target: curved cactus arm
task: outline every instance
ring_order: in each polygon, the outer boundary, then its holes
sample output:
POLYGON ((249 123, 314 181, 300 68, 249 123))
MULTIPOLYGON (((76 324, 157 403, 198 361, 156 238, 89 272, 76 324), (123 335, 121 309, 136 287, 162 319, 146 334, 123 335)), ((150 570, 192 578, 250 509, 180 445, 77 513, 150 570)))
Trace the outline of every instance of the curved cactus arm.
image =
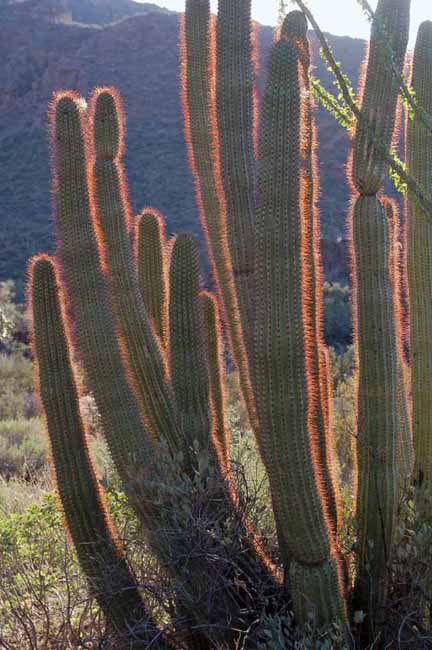
MULTIPOLYGON (((432 306, 432 223, 421 210, 415 196, 409 195, 408 199, 407 240, 408 278, 409 285, 413 426, 413 432, 416 460, 415 475, 420 500, 430 513, 432 504, 432 306)), ((432 115, 432 21, 425 21, 420 25, 413 58, 412 84, 419 106, 432 115)), ((432 193, 432 135, 428 132, 415 120, 409 120, 407 126, 407 164, 409 172, 423 189, 432 193)))
POLYGON ((187 447, 184 451, 186 455, 197 445, 200 450, 211 451, 212 444, 211 435, 211 425, 209 376, 203 316, 199 296, 200 289, 199 252, 193 237, 186 235, 178 235, 172 243, 169 274, 170 282, 169 322, 170 330, 170 362, 173 386, 177 409, 183 430, 188 434, 187 447))
POLYGON ((29 291, 32 309, 34 350, 37 363, 39 389, 47 424, 56 483, 66 523, 75 547, 80 564, 90 586, 110 624, 126 645, 126 637, 132 643, 133 638, 143 642, 134 644, 133 648, 145 648, 156 635, 157 627, 148 617, 135 580, 122 553, 113 524, 104 503, 104 498, 92 465, 85 427, 80 415, 78 394, 69 353, 68 338, 60 304, 60 289, 57 282, 53 261, 48 256, 39 256, 33 260, 30 269, 31 284, 29 291))
POLYGON ((230 457, 230 433, 226 418, 227 408, 225 394, 225 376, 222 335, 218 307, 215 297, 210 292, 202 291, 200 295, 201 305, 203 313, 209 371, 210 395, 213 425, 213 439, 219 455, 220 462, 225 470, 229 469, 230 457))
POLYGON ((214 98, 215 88, 214 49, 214 31, 210 13, 210 0, 186 0, 186 9, 182 24, 181 40, 182 99, 186 140, 188 148, 190 164, 195 178, 196 191, 202 225, 205 233, 214 277, 221 300, 222 316, 227 326, 228 338, 233 358, 239 371, 241 387, 252 427, 256 429, 256 417, 247 352, 241 324, 238 300, 230 255, 227 227, 227 210, 220 168, 220 148, 217 129, 217 118, 214 98))
POLYGON ((271 50, 267 88, 262 108, 262 123, 259 176, 259 200, 257 218, 256 259, 257 297, 255 376, 258 412, 262 429, 259 444, 268 473, 276 518, 291 558, 290 571, 293 587, 299 583, 303 588, 293 596, 297 614, 303 622, 307 619, 306 610, 314 610, 320 622, 345 617, 342 590, 337 559, 332 556, 332 536, 324 502, 325 492, 318 472, 313 411, 319 389, 307 365, 316 344, 316 330, 306 303, 306 297, 314 294, 311 286, 310 225, 301 208, 302 189, 301 160, 303 89, 299 47, 283 35, 271 50), (328 608, 324 609, 314 590, 318 581, 327 598, 328 608), (334 581, 328 579, 328 562, 333 568, 334 581))
POLYGON ((136 253, 139 285, 146 310, 153 323, 163 348, 167 350, 168 340, 168 276, 166 248, 165 223, 164 218, 153 208, 145 208, 139 216, 137 228, 137 249, 136 253))
POLYGON ((251 0, 220 0, 218 6, 216 40, 216 103, 222 183, 226 200, 228 240, 243 332, 248 350, 252 350, 254 319, 254 261, 256 166, 254 143, 255 91, 254 40, 251 28, 251 0))
POLYGON ((411 0, 379 0, 372 25, 367 65, 362 94, 361 116, 357 123, 354 142, 351 175, 352 181, 359 193, 365 195, 375 195, 382 185, 388 166, 386 157, 392 141, 394 128, 399 86, 391 70, 391 64, 402 72, 409 33, 410 7, 411 0), (390 63, 388 43, 395 59, 390 63))
POLYGON ((124 145, 122 111, 119 97, 113 89, 103 88, 96 91, 91 98, 90 108, 93 119, 91 123, 94 148, 94 157, 92 185, 95 207, 94 219, 97 232, 100 255, 107 272, 107 281, 110 289, 111 305, 120 335, 123 341, 129 367, 144 408, 144 414, 149 426, 158 439, 166 440, 173 449, 179 448, 184 442, 184 436, 178 424, 165 356, 145 308, 139 285, 128 226, 130 219, 121 159, 124 145))

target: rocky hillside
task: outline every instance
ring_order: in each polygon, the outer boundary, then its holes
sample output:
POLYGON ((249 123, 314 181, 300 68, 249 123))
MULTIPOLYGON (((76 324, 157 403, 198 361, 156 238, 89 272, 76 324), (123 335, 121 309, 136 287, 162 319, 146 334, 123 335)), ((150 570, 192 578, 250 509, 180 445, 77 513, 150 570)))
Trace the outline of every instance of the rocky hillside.
MULTIPOLYGON (((127 166, 132 204, 135 211, 149 204, 156 206, 167 216, 170 231, 185 230, 200 233, 192 180, 187 164, 179 97, 178 32, 179 15, 147 3, 139 4, 128 0, 0 0, 0 279, 11 278, 22 281, 27 257, 40 250, 51 250, 54 242, 52 222, 46 122, 47 105, 54 90, 67 88, 74 89, 85 95, 96 85, 115 85, 122 93, 127 115, 127 166)), ((347 136, 324 111, 319 110, 320 159, 322 184, 321 205, 326 266, 329 277, 335 279, 344 275, 344 250, 337 240, 343 237, 348 195, 344 169, 348 148, 347 136)), ((331 43, 337 59, 355 82, 363 52, 363 42, 348 38, 330 37, 331 43)), ((272 35, 271 28, 262 27, 260 33, 261 58, 264 63, 272 35)), ((329 77, 320 59, 316 55, 317 74, 329 84, 329 77)), ((260 81, 262 86, 265 66, 263 62, 260 81)))

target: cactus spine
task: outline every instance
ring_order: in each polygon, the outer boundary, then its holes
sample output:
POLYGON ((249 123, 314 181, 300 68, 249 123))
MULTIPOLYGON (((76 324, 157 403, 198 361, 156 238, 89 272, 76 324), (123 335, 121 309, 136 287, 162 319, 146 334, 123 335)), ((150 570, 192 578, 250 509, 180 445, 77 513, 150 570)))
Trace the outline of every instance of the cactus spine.
POLYGON ((386 164, 382 151, 371 142, 370 131, 379 136, 383 148, 389 149, 394 129, 398 87, 389 71, 384 42, 387 37, 394 51, 396 65, 402 69, 408 39, 410 0, 379 0, 372 28, 371 39, 361 107, 362 119, 358 122, 355 136, 351 174, 353 183, 358 193, 352 209, 352 228, 355 336, 358 369, 357 422, 358 493, 357 498, 357 511, 359 532, 359 565, 356 589, 359 607, 370 611, 377 622, 382 621, 383 613, 382 606, 386 596, 389 564, 391 560, 400 488, 400 471, 399 454, 401 434, 400 411, 400 354, 399 330, 395 322, 397 296, 394 284, 394 277, 391 228, 384 207, 376 196, 382 185, 386 171, 386 164))
MULTIPOLYGON (((432 350, 431 346, 432 326, 432 226, 430 221, 418 205, 415 196, 408 196, 408 273, 410 304, 411 371, 412 381, 412 421, 416 460, 415 475, 420 501, 426 500, 422 507, 427 505, 429 512, 432 495, 432 406, 431 401, 432 379, 432 350)), ((432 21, 425 21, 419 28, 413 59, 412 84, 418 104, 422 108, 430 115, 432 111, 432 21)), ((423 189, 430 194, 432 190, 432 135, 414 120, 409 120, 407 127, 407 163, 409 171, 423 189)))

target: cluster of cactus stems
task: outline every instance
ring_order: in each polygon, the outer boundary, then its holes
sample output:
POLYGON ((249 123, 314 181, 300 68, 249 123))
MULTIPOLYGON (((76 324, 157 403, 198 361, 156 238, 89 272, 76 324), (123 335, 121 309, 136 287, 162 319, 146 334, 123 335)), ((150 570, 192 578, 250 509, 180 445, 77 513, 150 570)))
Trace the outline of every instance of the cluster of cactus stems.
MULTIPOLYGON (((220 0, 217 18, 211 17, 209 0, 187 0, 181 28, 182 97, 187 145, 217 293, 201 291, 198 249, 191 235, 180 235, 167 242, 163 217, 150 207, 132 220, 122 160, 124 145, 123 112, 119 96, 113 89, 97 89, 88 103, 69 91, 55 96, 50 113, 58 248, 54 259, 43 254, 32 261, 30 293, 33 313, 34 348, 60 500, 79 560, 111 628, 140 648, 159 633, 158 648, 175 644, 159 632, 120 547, 92 465, 78 399, 72 359, 77 354, 100 414, 104 433, 121 482, 141 523, 147 544, 171 582, 181 583, 184 595, 178 613, 199 629, 185 643, 190 648, 213 648, 213 627, 219 628, 218 641, 233 645, 236 635, 251 624, 260 581, 285 594, 288 587, 297 621, 305 624, 312 613, 320 624, 347 621, 350 599, 379 623, 385 598, 401 493, 410 480, 414 457, 400 313, 399 219, 395 205, 379 198, 387 169, 382 147, 389 151, 395 127, 398 87, 388 70, 382 39, 385 33, 395 57, 391 64, 402 70, 408 38, 410 0, 379 0, 372 32, 350 170, 354 196, 351 215, 355 341, 358 370, 357 407, 357 485, 358 561, 353 576, 339 544, 341 516, 332 452, 332 385, 330 359, 324 342, 316 138, 309 71, 310 59, 306 18, 297 10, 286 16, 269 55, 267 83, 259 116, 255 93, 255 49, 250 0, 220 0), (205 556, 191 559, 184 567, 177 566, 159 529, 171 518, 178 527, 177 549, 187 540, 187 523, 159 489, 168 456, 191 481, 205 452, 219 486, 212 512, 219 523, 231 518, 240 502, 230 479, 230 431, 226 420, 224 339, 238 370, 243 397, 269 481, 285 585, 264 551, 249 523, 239 515, 242 575, 224 593, 212 592, 211 611, 202 606, 215 570, 205 556)), ((413 395, 412 408, 417 482, 427 487, 432 483, 430 312, 432 301, 432 228, 412 199, 408 231, 413 395)), ((420 28, 414 59, 413 84, 420 105, 432 113, 432 22, 420 28)), ((408 167, 424 188, 431 192, 429 141, 414 122, 408 126, 408 167)), ((209 529, 206 543, 218 545, 209 529)))
POLYGON ((298 618, 306 620, 311 603, 321 621, 345 618, 340 556, 336 543, 338 499, 332 472, 328 393, 320 390, 320 374, 326 375, 325 356, 319 352, 323 343, 321 309, 322 280, 319 252, 313 129, 308 80, 309 58, 306 21, 300 11, 290 13, 270 54, 268 77, 259 126, 254 123, 253 63, 254 59, 249 2, 220 1, 215 36, 208 2, 189 0, 186 5, 182 34, 183 99, 186 135, 202 219, 231 344, 251 422, 269 478, 280 547, 298 618), (259 130, 259 153, 257 161, 254 133, 259 130))

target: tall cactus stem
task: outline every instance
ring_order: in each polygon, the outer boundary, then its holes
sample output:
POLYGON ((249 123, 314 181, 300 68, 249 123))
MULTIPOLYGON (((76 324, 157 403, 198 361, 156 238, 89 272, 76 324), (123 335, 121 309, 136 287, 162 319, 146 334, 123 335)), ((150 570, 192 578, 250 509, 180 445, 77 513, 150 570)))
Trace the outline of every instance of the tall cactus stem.
MULTIPOLYGON (((415 467, 415 476, 419 508, 430 515, 432 504, 432 312, 432 225, 430 220, 419 207, 415 196, 408 195, 407 234, 408 281, 409 285, 412 394, 412 410, 413 434, 416 460, 415 467)), ((414 53, 411 85, 415 92, 418 105, 431 116, 432 112, 432 21, 425 21, 419 27, 414 53)), ((407 164, 409 172, 423 189, 430 194, 432 190, 432 137, 430 132, 414 119, 407 122, 407 164)))
POLYGON ((241 322, 247 349, 252 350, 252 341, 255 315, 254 306, 254 253, 256 165, 254 143, 254 105, 255 83, 254 58, 254 41, 251 28, 251 0, 221 0, 218 7, 216 39, 216 96, 221 175, 226 202, 227 216, 227 226, 230 254, 237 293, 241 322))
MULTIPOLYGON (((300 56, 304 90, 302 126, 303 138, 301 145, 301 198, 302 210, 308 229, 310 282, 313 294, 307 305, 310 321, 315 330, 315 342, 311 347, 310 371, 313 377, 314 385, 320 387, 327 383, 326 365, 322 365, 323 359, 319 353, 324 346, 323 323, 323 276, 320 243, 320 217, 317 203, 319 191, 319 170, 316 156, 317 140, 313 111, 314 108, 309 78, 310 58, 310 50, 307 35, 307 20, 301 11, 292 11, 286 17, 281 28, 281 37, 290 40, 298 49, 300 56)), ((332 461, 332 431, 329 426, 330 420, 325 417, 328 405, 328 396, 320 389, 314 404, 314 414, 317 450, 319 461, 318 465, 325 492, 324 503, 328 510, 328 516, 335 536, 339 527, 340 511, 340 499, 332 461)))
POLYGON ((88 113, 81 99, 73 93, 62 93, 55 96, 50 111, 56 217, 58 240, 57 258, 60 263, 62 282, 69 309, 74 318, 74 333, 81 355, 87 383, 95 398, 101 418, 104 431, 112 457, 125 486, 131 487, 131 481, 135 475, 143 476, 143 467, 140 460, 140 471, 135 470, 138 459, 145 457, 147 470, 151 466, 154 453, 150 437, 143 421, 133 385, 125 369, 124 352, 118 338, 110 306, 104 269, 100 259, 92 219, 94 207, 89 188, 90 183, 87 161, 90 155, 88 139, 88 113))
POLYGON ((401 477, 401 488, 403 492, 407 490, 411 482, 414 466, 414 449, 412 431, 412 417, 408 395, 410 383, 410 373, 409 368, 405 362, 405 356, 403 348, 404 334, 403 327, 402 298, 402 289, 401 284, 403 263, 401 258, 400 227, 400 218, 396 202, 385 198, 384 203, 388 221, 390 236, 390 271, 393 281, 394 303, 396 334, 396 343, 398 347, 398 413, 400 435, 399 446, 399 457, 401 477))
POLYGON ((399 287, 395 285, 394 238, 387 212, 376 196, 382 186, 387 169, 386 156, 391 146, 395 125, 398 94, 398 84, 391 70, 393 64, 402 72, 409 33, 410 0, 379 0, 372 25, 370 44, 362 94, 361 116, 356 125, 351 166, 351 181, 358 195, 351 210, 351 218, 355 338, 358 378, 356 410, 358 479, 357 506, 359 545, 359 565, 355 589, 357 606, 369 612, 369 631, 374 634, 375 626, 383 623, 389 568, 392 557, 397 512, 400 495, 401 423, 401 373, 402 366, 399 318, 399 287), (371 129, 379 141, 380 146, 371 140, 371 129), (388 44, 393 58, 391 62, 388 44))
POLYGON ((358 605, 373 613, 376 623, 382 621, 383 613, 382 605, 385 601, 400 492, 399 464, 400 442, 399 374, 400 368, 394 314, 394 290, 389 261, 390 257, 391 235, 385 210, 375 196, 360 196, 356 200, 352 215, 353 259, 355 285, 354 292, 354 313, 358 362, 357 429, 358 490, 357 497, 357 515, 359 531, 359 567, 357 583, 357 595, 358 605))
MULTIPOLYGON (((331 525, 324 505, 325 491, 317 467, 318 463, 314 411, 319 391, 310 363, 316 341, 316 330, 305 296, 311 296, 310 219, 301 209, 302 189, 301 161, 302 115, 304 110, 301 55, 297 46, 282 36, 271 51, 267 87, 263 105, 259 177, 259 201, 257 217, 256 256, 257 290, 256 350, 256 387, 258 411, 262 428, 260 444, 269 477, 276 518, 283 537, 280 542, 287 545, 291 557, 290 576, 296 578, 299 567, 316 566, 316 575, 321 575, 323 590, 329 587, 326 566, 332 553, 331 525)), ((316 612, 319 620, 338 618, 345 609, 338 579, 331 585, 330 610, 316 612)), ((315 595, 307 589, 314 581, 300 580, 306 590, 305 599, 316 603, 315 595)), ((305 622, 305 610, 300 606, 296 614, 305 622)))
MULTIPOLYGON (((53 260, 43 255, 32 260, 29 272, 30 280, 29 297, 32 308, 34 350, 37 361, 38 383, 46 420, 57 488, 67 526, 74 544, 80 564, 90 586, 110 624, 126 645, 126 637, 134 636, 137 640, 130 647, 143 649, 155 637, 156 625, 148 618, 135 580, 129 569, 104 502, 104 498, 93 467, 87 440, 87 432, 80 413, 79 398, 69 353, 68 335, 60 301, 61 292, 57 281, 53 260)), ((162 647, 167 647, 162 640, 162 647)))

